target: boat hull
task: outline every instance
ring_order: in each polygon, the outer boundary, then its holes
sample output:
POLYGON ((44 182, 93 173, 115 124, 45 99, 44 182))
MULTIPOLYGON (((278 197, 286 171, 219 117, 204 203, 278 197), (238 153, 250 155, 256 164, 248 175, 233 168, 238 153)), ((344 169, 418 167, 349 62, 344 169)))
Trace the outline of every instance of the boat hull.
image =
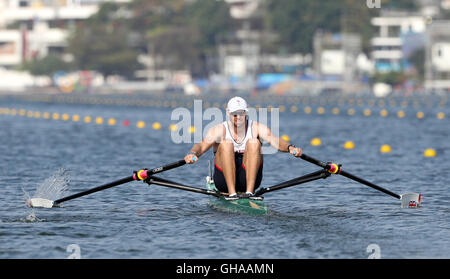
MULTIPOLYGON (((247 199, 240 199, 232 201, 228 201, 221 197, 214 197, 210 199, 209 206, 220 211, 232 213, 237 213, 249 215, 264 215, 268 213, 268 209, 264 202, 255 200, 247 199)), ((207 177, 206 186, 208 190, 218 191, 213 181, 207 177)))

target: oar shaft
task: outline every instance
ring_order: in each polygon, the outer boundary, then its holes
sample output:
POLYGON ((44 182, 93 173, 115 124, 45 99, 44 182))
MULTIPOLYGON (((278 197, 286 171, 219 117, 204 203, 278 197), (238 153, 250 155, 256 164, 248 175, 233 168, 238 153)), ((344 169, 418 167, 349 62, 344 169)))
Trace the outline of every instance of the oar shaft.
POLYGON ((133 181, 134 180, 133 176, 131 176, 113 182, 96 187, 82 192, 65 197, 54 201, 54 205, 70 200, 87 195, 93 193, 107 189, 116 186, 133 181))
MULTIPOLYGON (((381 187, 363 179, 358 177, 343 170, 339 167, 338 166, 337 173, 338 174, 339 174, 370 187, 399 199, 401 199, 401 196, 388 190, 381 187)), ((319 166, 327 170, 331 170, 331 165, 311 157, 303 153, 300 157, 304 160, 319 166)))
MULTIPOLYGON (((90 189, 82 192, 65 197, 54 201, 55 206, 60 203, 80 197, 100 191, 113 187, 130 182, 134 180, 140 180, 135 174, 134 175, 109 183, 90 189)), ((186 164, 185 160, 179 160, 179 161, 172 163, 156 168, 149 170, 143 171, 142 175, 146 177, 154 174, 169 170, 186 164)))
POLYGON ((339 174, 344 176, 348 178, 358 182, 366 185, 380 191, 392 196, 398 199, 401 199, 401 196, 386 189, 372 183, 368 181, 351 174, 345 171, 341 170, 339 174))
POLYGON ((150 185, 151 184, 155 184, 155 185, 167 187, 181 190, 193 192, 202 194, 215 196, 217 197, 221 196, 220 192, 209 190, 199 188, 185 185, 165 179, 164 179, 157 177, 151 176, 144 181, 150 185))
POLYGON ((259 189, 254 195, 259 196, 266 193, 271 192, 290 187, 309 182, 320 179, 325 179, 331 174, 324 170, 320 170, 309 174, 280 183, 273 186, 268 187, 259 189))

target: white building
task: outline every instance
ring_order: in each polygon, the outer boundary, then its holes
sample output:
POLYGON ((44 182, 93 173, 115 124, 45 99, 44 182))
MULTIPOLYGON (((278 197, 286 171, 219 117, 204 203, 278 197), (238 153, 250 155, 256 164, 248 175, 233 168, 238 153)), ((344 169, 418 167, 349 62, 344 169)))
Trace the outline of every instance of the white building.
POLYGON ((425 59, 425 88, 430 91, 439 90, 450 90, 450 21, 441 20, 443 21, 434 21, 429 27, 427 31, 427 43, 425 59))
MULTIPOLYGON (((63 53, 67 41, 68 29, 77 22, 86 19, 97 12, 99 4, 109 0, 0 0, 0 67, 11 68, 31 58, 39 57, 43 57, 51 53, 63 53)), ((128 2, 131 0, 114 0, 114 2, 128 2)))
POLYGON ((382 12, 381 17, 376 17, 371 20, 372 25, 378 29, 378 34, 371 41, 372 50, 371 57, 375 64, 375 70, 381 72, 385 72, 402 70, 402 60, 405 58, 403 52, 404 36, 408 34, 422 34, 426 31, 427 21, 427 17, 422 15, 403 12, 382 12))

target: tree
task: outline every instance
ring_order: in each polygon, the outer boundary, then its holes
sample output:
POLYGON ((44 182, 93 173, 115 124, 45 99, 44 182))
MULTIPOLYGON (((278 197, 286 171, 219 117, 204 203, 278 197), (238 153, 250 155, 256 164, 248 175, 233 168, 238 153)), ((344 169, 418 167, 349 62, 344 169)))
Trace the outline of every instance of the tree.
POLYGON ((115 74, 127 77, 132 77, 135 71, 141 67, 137 61, 138 52, 132 48, 130 41, 130 33, 124 20, 116 15, 120 5, 110 3, 106 3, 100 6, 99 12, 91 17, 84 23, 78 25, 69 39, 69 44, 68 51, 74 55, 74 64, 78 69, 99 71, 106 76, 115 74))
POLYGON ((52 76, 55 72, 60 71, 66 71, 70 69, 70 65, 62 60, 59 56, 53 55, 47 55, 45 57, 23 63, 20 68, 28 71, 33 75, 39 75, 52 76))

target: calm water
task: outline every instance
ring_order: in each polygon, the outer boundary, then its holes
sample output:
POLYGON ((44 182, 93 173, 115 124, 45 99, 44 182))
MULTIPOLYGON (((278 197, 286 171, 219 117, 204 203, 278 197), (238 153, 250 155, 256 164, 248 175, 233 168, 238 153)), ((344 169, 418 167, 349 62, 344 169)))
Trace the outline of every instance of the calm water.
MULTIPOLYGON (((450 158, 449 123, 450 109, 433 107, 424 109, 428 117, 417 119, 413 108, 406 109, 406 118, 397 118, 392 112, 387 118, 380 117, 376 106, 371 117, 362 116, 362 108, 356 107, 356 116, 347 116, 343 107, 341 115, 332 115, 329 109, 322 115, 304 113, 301 104, 297 113, 280 112, 280 134, 288 134, 293 143, 303 148, 305 153, 321 160, 342 163, 345 170, 397 193, 418 192, 423 195, 423 207, 418 209, 401 209, 399 200, 338 175, 269 194, 264 199, 271 209, 270 215, 255 217, 221 212, 208 207, 208 196, 133 182, 64 203, 62 208, 32 209, 26 207, 23 189, 32 196, 37 188, 54 176, 61 178, 63 168, 69 181, 67 194, 72 194, 131 175, 133 170, 156 167, 182 159, 192 144, 173 144, 168 126, 172 123, 171 108, 31 102, 0 99, 0 107, 73 115, 116 118, 116 125, 44 119, 24 116, 0 115, 0 258, 68 258, 76 253, 82 258, 366 258, 376 253, 367 246, 375 244, 381 258, 450 258, 449 177, 447 165, 450 158), (432 158, 423 157, 426 148, 436 149, 437 156, 432 158), (346 150, 342 146, 347 139, 355 142, 355 150, 346 150), (380 154, 379 147, 388 143, 392 148, 392 153, 380 154), (322 140, 322 146, 310 146, 310 140, 316 136, 322 140), (153 130, 150 124, 157 121, 162 124, 162 130, 153 130), (138 129, 135 124, 139 120, 147 122, 146 128, 138 129), (440 121, 434 115, 439 111, 445 112, 446 118, 440 121), (130 121, 130 126, 121 125, 125 119, 130 121)), ((263 186, 268 186, 317 170, 315 166, 282 153, 265 156, 263 186)), ((196 164, 168 171, 159 176, 203 188, 211 152, 196 164)))

